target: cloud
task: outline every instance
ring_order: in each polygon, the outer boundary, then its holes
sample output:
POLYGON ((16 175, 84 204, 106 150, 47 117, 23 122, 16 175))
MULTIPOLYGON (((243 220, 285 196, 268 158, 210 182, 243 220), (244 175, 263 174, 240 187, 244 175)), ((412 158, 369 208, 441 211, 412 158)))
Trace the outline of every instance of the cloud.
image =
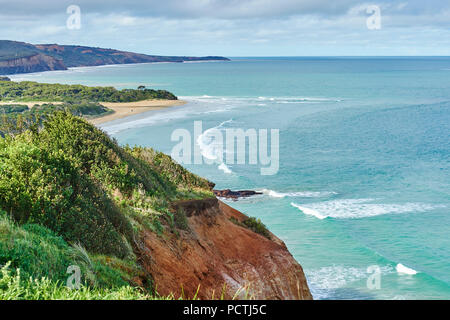
POLYGON ((8 14, 47 15, 63 12, 69 5, 74 4, 80 6, 85 13, 102 13, 107 14, 120 12, 134 15, 157 16, 183 18, 223 18, 230 19, 256 17, 290 16, 294 14, 308 14, 312 13, 333 15, 345 13, 349 7, 359 2, 354 0, 342 0, 338 1, 318 0, 223 0, 130 0, 126 1, 118 0, 101 1, 97 0, 80 0, 76 1, 66 0, 55 1, 47 0, 34 1, 30 0, 0 0, 1 12, 8 14))
MULTIPOLYGON (((32 0, 0 0, 0 14, 47 15, 63 13, 69 5, 75 4, 81 7, 83 12, 87 14, 99 13, 103 14, 124 13, 135 16, 152 16, 180 18, 207 18, 234 19, 264 17, 285 17, 295 15, 315 14, 326 16, 342 15, 355 6, 361 5, 365 1, 349 0, 330 1, 326 0, 167 0, 163 1, 159 0, 110 0, 106 1, 94 0, 42 0, 38 1, 32 0)), ((379 0, 368 3, 379 5, 390 10, 404 11, 414 15, 419 15, 429 13, 437 13, 445 9, 449 9, 449 1, 433 0, 424 1, 420 0, 379 0)))
POLYGON ((450 54, 450 5, 449 1, 389 0, 364 1, 348 0, 333 1, 325 0, 156 0, 103 1, 93 0, 49 1, 20 0, 10 1, 0 0, 0 38, 39 43, 81 44, 115 48, 152 54, 197 55, 354 55, 399 54, 413 52, 420 54, 450 54), (382 30, 371 31, 366 28, 366 8, 370 3, 381 7, 382 30), (81 7, 82 30, 68 30, 65 26, 68 15, 65 10, 72 3, 81 7))

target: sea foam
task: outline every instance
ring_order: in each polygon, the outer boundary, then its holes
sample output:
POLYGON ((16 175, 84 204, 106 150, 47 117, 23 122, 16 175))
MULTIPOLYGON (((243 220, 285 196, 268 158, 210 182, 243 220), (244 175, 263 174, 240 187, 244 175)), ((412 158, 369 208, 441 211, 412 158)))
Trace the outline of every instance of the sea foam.
MULTIPOLYGON (((365 281, 370 274, 367 272, 367 268, 338 265, 334 265, 313 269, 305 269, 305 274, 314 299, 324 299, 328 298, 331 291, 348 286, 357 281, 365 281)), ((382 275, 394 272, 392 266, 388 265, 379 267, 382 275)))
POLYGON ((336 192, 329 192, 323 191, 325 192, 317 191, 306 191, 288 192, 282 193, 284 192, 279 192, 274 190, 266 189, 257 190, 257 191, 261 192, 265 195, 276 198, 295 197, 312 198, 321 197, 325 197, 337 194, 336 192))
MULTIPOLYGON (((231 174, 232 170, 223 162, 223 146, 219 144, 214 138, 214 133, 222 129, 224 125, 233 121, 232 118, 228 120, 224 121, 217 126, 208 129, 198 136, 197 141, 196 141, 200 149, 202 156, 207 159, 215 161, 218 165, 218 169, 222 171, 227 174, 231 174)), ((222 144, 222 141, 218 142, 222 144)))
POLYGON ((340 219, 363 218, 389 214, 395 214, 417 212, 424 212, 445 206, 439 205, 433 205, 422 203, 387 204, 373 203, 375 199, 343 199, 341 200, 336 200, 313 203, 305 204, 291 203, 292 206, 297 208, 305 214, 313 216, 319 219, 331 218, 340 219))
POLYGON ((404 264, 398 263, 396 267, 396 271, 401 274, 414 275, 418 273, 416 270, 410 268, 403 265, 404 264))

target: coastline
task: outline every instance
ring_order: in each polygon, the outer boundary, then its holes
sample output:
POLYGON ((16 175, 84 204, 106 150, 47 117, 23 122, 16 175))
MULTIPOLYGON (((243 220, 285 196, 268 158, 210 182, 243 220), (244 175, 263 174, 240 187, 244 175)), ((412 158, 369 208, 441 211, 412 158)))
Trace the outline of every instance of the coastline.
MULTIPOLYGON (((87 119, 92 125, 97 125, 135 115, 149 111, 162 110, 171 107, 185 105, 187 102, 183 100, 162 100, 152 99, 150 100, 145 100, 133 102, 116 103, 106 102, 100 102, 100 104, 112 110, 114 112, 101 116, 87 119)), ((0 106, 3 105, 15 104, 20 105, 26 105, 30 109, 36 105, 49 104, 62 104, 62 102, 55 102, 35 101, 29 102, 1 101, 0 106)))
POLYGON ((7 74, 0 74, 0 76, 10 77, 12 81, 18 81, 13 79, 13 77, 19 77, 24 75, 33 74, 43 74, 51 72, 63 72, 76 70, 83 69, 93 68, 112 67, 126 66, 135 65, 141 65, 162 64, 185 63, 200 63, 223 62, 228 62, 232 60, 228 58, 228 60, 213 59, 209 60, 179 61, 181 62, 169 61, 142 62, 130 63, 123 63, 107 64, 93 65, 89 65, 70 67, 66 69, 58 70, 50 70, 36 71, 26 72, 7 74))
POLYGON ((186 104, 186 101, 180 100, 145 100, 141 101, 122 103, 107 103, 103 102, 100 104, 110 109, 114 112, 100 117, 93 118, 88 120, 92 125, 97 125, 135 115, 149 111, 159 110, 175 106, 180 106, 186 104))

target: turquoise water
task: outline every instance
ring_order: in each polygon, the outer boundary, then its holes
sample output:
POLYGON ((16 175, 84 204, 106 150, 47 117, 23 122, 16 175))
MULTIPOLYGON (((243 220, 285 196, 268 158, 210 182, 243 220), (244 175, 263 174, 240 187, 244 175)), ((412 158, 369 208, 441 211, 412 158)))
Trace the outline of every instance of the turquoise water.
POLYGON ((202 119, 204 128, 280 129, 280 169, 276 175, 262 177, 259 165, 228 165, 228 170, 221 170, 217 164, 185 165, 191 170, 214 181, 221 188, 262 190, 264 195, 228 203, 234 207, 260 219, 285 242, 293 255, 303 266, 315 299, 450 299, 450 58, 236 58, 229 62, 109 66, 15 76, 14 79, 94 85, 113 85, 119 88, 134 87, 139 85, 170 90, 187 101, 186 105, 157 112, 151 112, 112 122, 101 126, 121 143, 145 145, 170 153, 175 144, 170 138, 172 131, 178 128, 193 130, 194 121, 202 119), (381 272, 379 289, 368 286, 368 267, 376 264, 381 272), (416 274, 406 274, 398 263, 415 270, 416 274))

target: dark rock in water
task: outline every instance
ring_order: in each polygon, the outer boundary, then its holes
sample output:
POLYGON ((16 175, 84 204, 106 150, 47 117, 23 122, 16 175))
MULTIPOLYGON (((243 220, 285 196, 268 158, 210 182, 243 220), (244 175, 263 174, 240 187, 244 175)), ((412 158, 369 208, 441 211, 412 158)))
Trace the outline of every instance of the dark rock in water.
POLYGON ((0 76, 0 81, 11 81, 11 79, 7 77, 0 76))
POLYGON ((213 190, 214 194, 218 197, 236 199, 242 197, 246 197, 263 194, 261 192, 257 192, 252 190, 247 190, 233 191, 229 189, 226 189, 222 190, 213 190))

